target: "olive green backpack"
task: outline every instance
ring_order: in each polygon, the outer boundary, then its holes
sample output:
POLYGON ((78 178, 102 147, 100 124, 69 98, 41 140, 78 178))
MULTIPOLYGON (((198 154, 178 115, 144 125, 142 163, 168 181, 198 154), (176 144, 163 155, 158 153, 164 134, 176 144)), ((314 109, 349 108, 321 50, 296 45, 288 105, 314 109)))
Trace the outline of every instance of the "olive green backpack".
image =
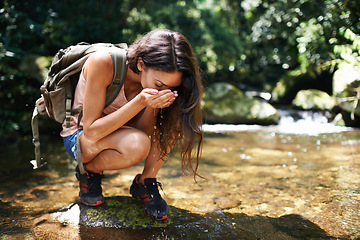
MULTIPOLYGON (((31 122, 33 137, 33 143, 35 147, 35 160, 30 161, 35 169, 40 167, 45 164, 41 162, 40 151, 40 144, 38 122, 38 114, 47 115, 51 118, 60 123, 66 123, 66 127, 70 127, 70 117, 79 112, 79 124, 82 116, 82 109, 72 109, 73 97, 80 73, 85 62, 92 53, 99 51, 108 51, 111 55, 114 71, 112 83, 108 86, 106 94, 106 102, 105 107, 111 104, 118 94, 124 81, 127 71, 126 54, 127 44, 98 43, 94 44, 81 43, 59 50, 55 56, 51 65, 46 79, 40 88, 41 96, 36 102, 31 122)), ((77 150, 77 160, 81 174, 85 172, 81 158, 81 151, 77 150)), ((80 149, 79 142, 79 134, 77 140, 77 149, 80 149)))

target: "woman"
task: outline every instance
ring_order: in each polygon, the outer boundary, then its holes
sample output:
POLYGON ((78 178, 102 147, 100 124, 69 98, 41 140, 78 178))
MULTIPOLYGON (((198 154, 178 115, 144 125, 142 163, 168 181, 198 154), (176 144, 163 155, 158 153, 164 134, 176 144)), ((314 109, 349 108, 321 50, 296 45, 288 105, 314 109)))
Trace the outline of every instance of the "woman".
MULTIPOLYGON (((84 65, 76 90, 73 109, 83 105, 83 117, 80 126, 80 142, 82 158, 86 169, 86 174, 80 174, 78 167, 76 169, 76 176, 79 181, 80 189, 79 196, 82 203, 93 206, 99 205, 104 202, 101 185, 102 174, 104 170, 114 170, 127 168, 145 160, 143 172, 135 177, 130 189, 132 196, 143 203, 146 211, 151 217, 157 220, 167 219, 168 206, 159 194, 156 176, 167 156, 177 144, 181 155, 183 171, 190 169, 196 177, 200 159, 203 136, 201 128, 202 118, 200 103, 203 89, 195 54, 188 40, 181 34, 168 30, 155 30, 145 35, 130 46, 127 52, 128 70, 121 91, 111 105, 105 108, 106 89, 111 82, 113 75, 113 69, 111 57, 108 52, 98 52, 91 55, 84 65)), ((71 118, 71 127, 66 129, 64 124, 62 134, 66 149, 75 159, 76 153, 75 145, 77 128, 77 116, 71 118)))

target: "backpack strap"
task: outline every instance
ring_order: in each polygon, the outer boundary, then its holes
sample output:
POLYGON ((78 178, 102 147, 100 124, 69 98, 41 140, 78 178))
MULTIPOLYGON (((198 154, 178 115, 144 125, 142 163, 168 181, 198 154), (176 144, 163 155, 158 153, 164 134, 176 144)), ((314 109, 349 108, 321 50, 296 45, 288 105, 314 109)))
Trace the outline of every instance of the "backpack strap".
MULTIPOLYGON (((125 48, 113 48, 111 52, 110 51, 113 65, 113 72, 114 70, 112 82, 107 88, 106 95, 105 108, 111 104, 118 95, 123 84, 127 73, 126 50, 127 44, 125 48)), ((80 173, 83 174, 86 172, 83 164, 82 159, 79 139, 80 135, 78 130, 77 132, 76 145, 77 153, 76 158, 78 165, 80 173)), ((83 113, 82 109, 80 109, 78 119, 77 128, 79 129, 81 118, 82 120, 83 113)))
MULTIPOLYGON (((81 152, 80 143, 79 139, 80 137, 79 131, 77 131, 76 144, 76 159, 78 164, 79 170, 81 174, 85 174, 86 173, 82 160, 81 152)), ((80 118, 80 114, 82 117, 82 111, 80 111, 79 116, 80 118)), ((79 122, 78 125, 79 127, 79 122)))
POLYGON ((35 160, 32 160, 29 162, 33 165, 33 169, 36 169, 40 167, 41 166, 40 149, 39 133, 38 122, 38 111, 36 106, 35 106, 32 117, 31 122, 32 131, 33 135, 33 142, 35 149, 35 160))
POLYGON ((70 82, 66 82, 65 94, 66 98, 65 103, 66 108, 65 113, 65 124, 67 128, 70 128, 70 120, 72 112, 72 99, 73 95, 71 89, 71 84, 70 82))
POLYGON ((33 141, 35 154, 35 160, 31 160, 30 162, 33 166, 33 169, 36 169, 46 164, 46 162, 42 163, 41 164, 40 149, 39 133, 38 120, 38 114, 44 115, 46 114, 46 110, 43 96, 42 96, 35 102, 35 106, 32 117, 31 121, 31 125, 33 137, 33 141))
POLYGON ((113 69, 114 71, 112 83, 108 86, 106 95, 105 108, 111 104, 117 96, 124 82, 127 72, 127 67, 126 50, 127 46, 125 43, 125 47, 121 48, 116 47, 112 49, 111 54, 112 61, 113 65, 113 69))

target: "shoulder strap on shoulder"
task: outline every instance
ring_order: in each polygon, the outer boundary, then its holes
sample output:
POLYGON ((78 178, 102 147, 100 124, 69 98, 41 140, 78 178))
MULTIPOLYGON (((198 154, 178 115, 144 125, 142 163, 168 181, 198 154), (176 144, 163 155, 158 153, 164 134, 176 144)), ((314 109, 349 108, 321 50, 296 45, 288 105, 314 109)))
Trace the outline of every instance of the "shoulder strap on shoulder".
MULTIPOLYGON (((116 47, 118 46, 111 48, 111 56, 113 65, 114 73, 112 83, 108 86, 107 90, 105 107, 109 106, 111 104, 118 94, 124 82, 127 73, 126 52, 126 48, 122 47, 116 47)), ((126 44, 122 46, 126 46, 126 44)))
POLYGON ((127 73, 126 54, 127 45, 126 44, 117 45, 120 46, 116 48, 115 47, 111 54, 113 64, 114 74, 113 80, 113 84, 120 85, 122 85, 127 73))

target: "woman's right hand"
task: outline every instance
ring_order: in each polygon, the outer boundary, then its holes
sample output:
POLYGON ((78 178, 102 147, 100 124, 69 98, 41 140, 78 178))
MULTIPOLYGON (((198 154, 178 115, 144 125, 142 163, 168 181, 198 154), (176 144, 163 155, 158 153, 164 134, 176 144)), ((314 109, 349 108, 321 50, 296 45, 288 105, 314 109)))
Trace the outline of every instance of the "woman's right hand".
POLYGON ((172 92, 172 91, 168 89, 159 91, 158 89, 144 88, 139 94, 140 99, 140 103, 144 105, 145 107, 158 108, 165 108, 170 106, 175 100, 177 96, 178 96, 176 91, 172 92))

